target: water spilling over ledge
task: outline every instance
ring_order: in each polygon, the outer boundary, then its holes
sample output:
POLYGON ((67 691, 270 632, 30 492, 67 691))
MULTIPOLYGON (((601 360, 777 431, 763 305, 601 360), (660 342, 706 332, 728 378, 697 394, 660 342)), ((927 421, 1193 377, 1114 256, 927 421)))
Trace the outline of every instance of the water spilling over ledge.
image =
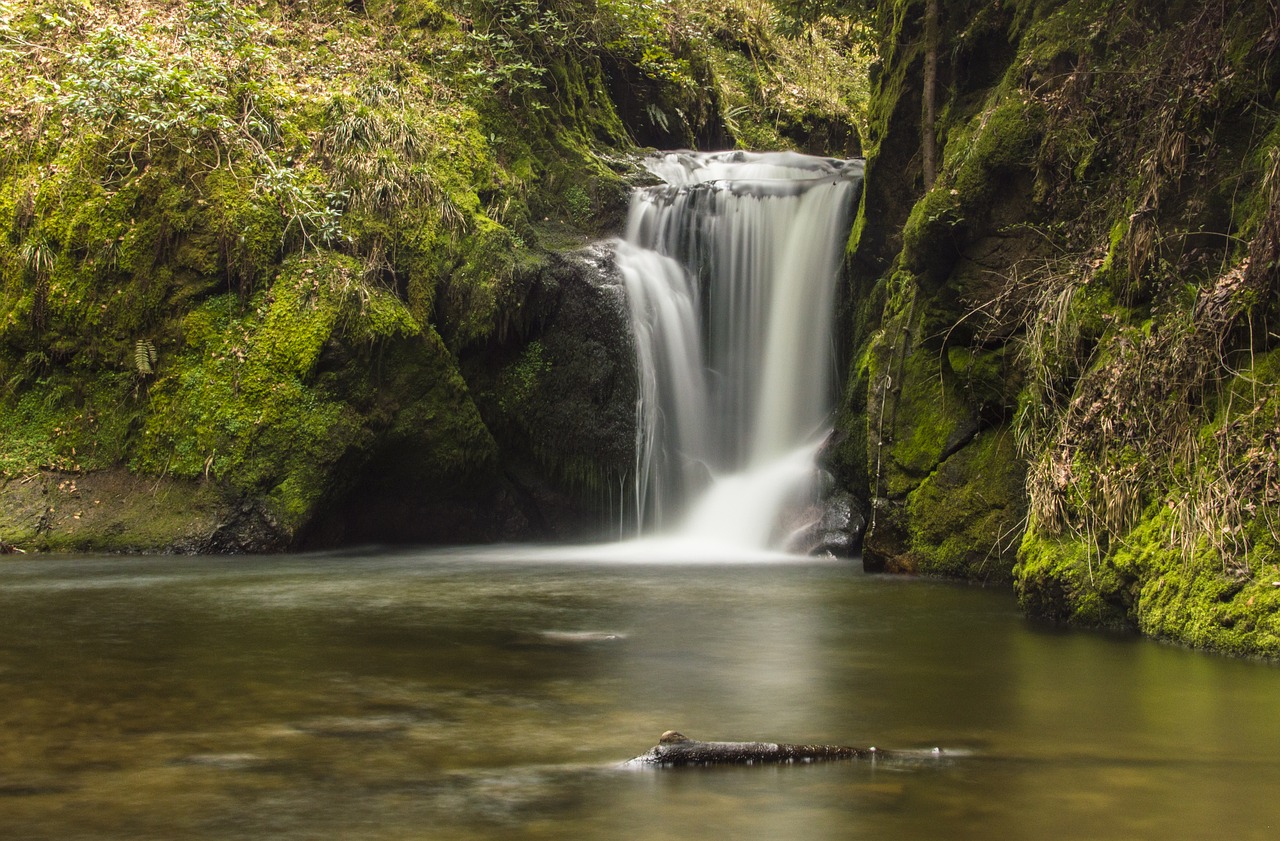
POLYGON ((816 451, 828 428, 835 390, 834 306, 843 252, 863 174, 862 163, 786 153, 676 153, 651 158, 647 167, 666 183, 637 191, 632 200, 625 239, 617 244, 617 264, 627 290, 639 372, 637 410, 636 521, 644 530, 677 533, 681 538, 746 549, 777 548, 785 534, 780 518, 787 506, 811 495, 816 451))

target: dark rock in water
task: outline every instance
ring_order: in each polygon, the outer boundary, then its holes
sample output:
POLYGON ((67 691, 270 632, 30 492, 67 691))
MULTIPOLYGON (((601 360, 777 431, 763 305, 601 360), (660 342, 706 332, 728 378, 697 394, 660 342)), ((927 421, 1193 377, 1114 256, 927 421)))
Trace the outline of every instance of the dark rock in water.
POLYGON ((658 744, 645 753, 631 760, 630 764, 669 767, 729 764, 743 765, 808 763, 822 761, 889 758, 893 753, 872 748, 827 745, 804 745, 763 742, 704 742, 691 739, 675 731, 668 731, 662 734, 658 744))
POLYGON ((840 491, 828 497, 825 503, 825 509, 820 525, 820 540, 816 552, 833 554, 839 557, 849 557, 858 549, 866 523, 865 513, 857 499, 848 491, 840 491))
POLYGON ((788 548, 792 551, 804 554, 842 558, 852 557, 860 547, 866 520, 862 505, 851 493, 841 490, 830 494, 816 504, 811 514, 811 521, 792 535, 788 548))
POLYGON ((266 504, 259 500, 249 500, 226 509, 219 521, 208 535, 196 538, 175 541, 172 547, 174 551, 186 554, 239 554, 283 550, 288 544, 291 537, 266 504))

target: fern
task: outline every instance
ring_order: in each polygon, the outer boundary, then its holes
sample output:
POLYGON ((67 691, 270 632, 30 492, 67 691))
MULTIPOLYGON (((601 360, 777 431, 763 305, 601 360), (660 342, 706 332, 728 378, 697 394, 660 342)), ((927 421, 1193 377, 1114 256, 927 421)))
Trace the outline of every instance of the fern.
POLYGON ((150 340, 140 339, 135 344, 134 362, 138 373, 142 377, 153 375, 155 366, 158 358, 156 348, 150 340))
POLYGON ((645 110, 652 124, 659 128, 664 132, 670 132, 668 115, 655 103, 646 103, 645 110))

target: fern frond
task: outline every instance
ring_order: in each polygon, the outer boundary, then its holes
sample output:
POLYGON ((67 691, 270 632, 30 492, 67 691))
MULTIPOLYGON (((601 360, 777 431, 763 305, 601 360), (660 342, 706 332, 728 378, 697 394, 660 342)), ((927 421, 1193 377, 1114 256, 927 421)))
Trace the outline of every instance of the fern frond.
POLYGON ((156 348, 150 340, 140 339, 135 344, 134 362, 139 376, 152 376, 158 359, 156 348))

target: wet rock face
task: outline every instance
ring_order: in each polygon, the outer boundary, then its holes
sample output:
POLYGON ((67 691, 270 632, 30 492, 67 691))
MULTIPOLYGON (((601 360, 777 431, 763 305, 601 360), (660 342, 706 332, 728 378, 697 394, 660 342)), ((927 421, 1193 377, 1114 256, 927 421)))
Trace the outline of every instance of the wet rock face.
POLYGON ((614 265, 612 244, 603 243, 553 257, 535 278, 528 297, 531 318, 524 343, 502 349, 484 361, 487 371, 472 367, 466 372, 483 417, 499 442, 503 472, 522 501, 522 509, 540 536, 569 537, 599 530, 621 507, 625 480, 635 466, 636 382, 635 355, 627 314, 625 293, 614 265))
POLYGON ((788 545, 789 550, 798 553, 822 557, 851 558, 861 549, 866 520, 864 505, 852 494, 844 490, 837 490, 828 494, 808 510, 809 523, 793 533, 788 545))
POLYGON ((229 505, 224 509, 218 522, 208 534, 192 538, 178 537, 167 549, 184 554, 242 554, 279 551, 287 547, 291 537, 268 508, 257 501, 245 501, 237 505, 229 505))
POLYGON ((840 491, 829 497, 825 502, 823 516, 819 523, 818 543, 813 552, 819 555, 828 554, 837 557, 850 557, 859 549, 867 518, 861 504, 850 492, 840 491))
MULTIPOLYGON (((427 434, 441 413, 425 410, 394 424, 395 434, 371 461, 359 467, 351 489, 335 501, 306 536, 305 544, 318 546, 367 541, 442 543, 506 541, 595 536, 621 507, 620 482, 633 467, 635 439, 635 364, 624 293, 612 264, 612 250, 607 243, 552 256, 516 277, 517 293, 506 323, 486 345, 467 349, 458 361, 468 401, 474 403, 483 436, 446 463, 441 456, 456 444, 456 436, 427 434), (438 464, 464 466, 466 471, 445 471, 438 464)), ((426 376, 395 381, 396 394, 431 387, 426 376)))
POLYGON ((508 401, 509 421, 518 425, 537 447, 558 450, 561 458, 575 456, 589 459, 606 472, 628 471, 634 459, 636 379, 635 354, 627 313, 626 294, 614 264, 612 244, 604 242, 580 251, 558 256, 546 270, 543 282, 555 290, 556 304, 536 341, 541 343, 543 362, 524 400, 508 401))

